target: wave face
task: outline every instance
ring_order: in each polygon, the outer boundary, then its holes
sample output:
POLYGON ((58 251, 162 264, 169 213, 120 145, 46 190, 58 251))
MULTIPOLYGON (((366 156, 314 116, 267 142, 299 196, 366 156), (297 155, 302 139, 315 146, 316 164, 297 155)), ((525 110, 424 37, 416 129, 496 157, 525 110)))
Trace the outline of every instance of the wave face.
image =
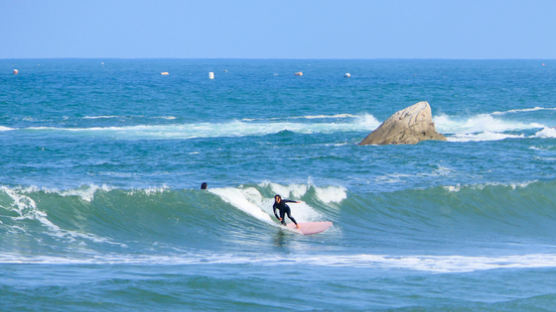
POLYGON ((191 250, 215 252, 221 249, 226 250, 225 245, 245 252, 243 240, 248 236, 269 235, 281 227, 274 220, 271 207, 274 193, 280 192, 285 197, 308 198, 310 202, 296 205, 295 209, 297 218, 306 221, 326 220, 326 216, 310 205, 314 200, 319 206, 342 201, 346 196, 346 189, 334 187, 320 188, 310 185, 296 185, 284 186, 272 183, 262 183, 254 186, 234 188, 214 188, 209 191, 173 190, 166 187, 128 190, 93 185, 69 190, 41 189, 33 187, 10 187, 4 186, 0 188, 0 218, 2 241, 0 248, 5 254, 3 261, 18 262, 17 257, 12 259, 7 255, 18 254, 25 260, 25 256, 34 257, 64 256, 77 261, 92 254, 99 257, 100 262, 106 254, 149 253, 154 251, 158 254, 172 254, 180 250, 191 250))
MULTIPOLYGON (((259 184, 211 189, 207 191, 158 188, 126 190, 104 186, 90 186, 69 190, 59 190, 2 186, 0 190, 1 261, 8 263, 28 262, 51 263, 154 263, 171 260, 177 264, 202 262, 247 263, 254 253, 264 251, 268 256, 253 261, 278 263, 284 260, 327 266, 371 266, 376 265, 416 270, 456 272, 508 267, 551 267, 556 265, 552 242, 556 220, 553 216, 556 198, 551 191, 556 186, 556 182, 534 182, 522 184, 498 184, 462 185, 379 193, 352 193, 341 187, 319 187, 309 184, 283 185, 269 182, 259 184), (275 252, 270 242, 283 232, 272 214, 273 195, 278 193, 284 197, 304 201, 299 204, 291 204, 293 215, 299 222, 330 220, 336 225, 321 237, 327 247, 313 255, 303 253, 291 259, 275 252), (495 250, 501 256, 474 257, 479 249, 488 254, 495 250)), ((316 241, 291 234, 287 237, 296 241, 295 249, 315 248, 316 241)))

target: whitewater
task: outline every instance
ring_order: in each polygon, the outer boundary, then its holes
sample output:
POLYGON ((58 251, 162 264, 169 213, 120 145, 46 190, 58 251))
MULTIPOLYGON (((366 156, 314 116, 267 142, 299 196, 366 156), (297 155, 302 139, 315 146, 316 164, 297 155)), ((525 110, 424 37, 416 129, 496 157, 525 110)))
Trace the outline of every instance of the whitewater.
POLYGON ((63 60, 0 60, 0 311, 68 311, 301 310, 476 311, 553 310, 556 305, 556 240, 556 92, 556 64, 531 60, 511 61, 381 60, 63 60), (447 142, 426 141, 415 145, 383 146, 358 146, 362 139, 396 111, 422 100, 430 102, 436 129, 447 137, 447 142), (293 215, 299 222, 332 221, 334 226, 322 234, 303 236, 280 226, 271 210, 275 194, 302 203, 290 205, 293 215), (217 73, 214 80, 206 79, 208 70, 217 73), (16 77, 10 73, 15 65, 21 71, 16 77), (208 183, 208 190, 199 189, 202 182, 208 183), (349 70, 353 78, 342 77, 349 70), (292 75, 303 70, 304 77, 292 75))

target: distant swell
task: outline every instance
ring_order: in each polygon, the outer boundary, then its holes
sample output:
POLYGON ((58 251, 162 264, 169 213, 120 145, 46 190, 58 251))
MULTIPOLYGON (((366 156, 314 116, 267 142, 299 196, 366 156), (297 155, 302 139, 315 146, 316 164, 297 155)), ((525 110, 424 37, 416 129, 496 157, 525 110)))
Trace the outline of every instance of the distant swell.
MULTIPOLYGON (((64 135, 93 136, 104 136, 119 139, 185 139, 260 136, 282 133, 286 131, 301 134, 329 134, 343 132, 360 132, 367 133, 377 128, 382 123, 370 114, 355 115, 349 114, 333 114, 329 115, 312 115, 275 118, 247 118, 225 122, 206 122, 178 124, 146 124, 82 127, 36 126, 24 128, 13 128, 0 126, 0 131, 18 131, 49 132, 64 135)), ((509 139, 532 138, 555 138, 556 134, 551 126, 545 124, 546 120, 542 121, 519 120, 504 118, 504 114, 556 110, 555 108, 532 107, 534 108, 515 109, 503 112, 484 113, 465 117, 442 114, 433 117, 437 131, 446 135, 450 142, 491 141, 509 139)), ((129 117, 112 115, 86 116, 82 119, 125 119, 129 117)), ((158 116, 149 118, 172 120, 177 118, 173 116, 158 116)))
MULTIPOLYGON (((244 121, 257 121, 270 120, 291 119, 338 119, 355 118, 362 117, 357 115, 344 113, 343 114, 325 115, 313 115, 297 116, 282 118, 275 117, 267 118, 247 118, 241 119, 244 121)), ((369 116, 371 115, 366 115, 369 116)))
POLYGON ((228 137, 259 136, 279 133, 283 131, 289 131, 302 134, 325 133, 343 132, 352 131, 369 131, 375 129, 379 123, 372 115, 364 115, 348 121, 331 123, 319 122, 304 123, 300 122, 281 122, 277 121, 261 122, 234 121, 219 123, 211 123, 205 122, 201 123, 181 124, 155 125, 116 126, 102 127, 73 128, 51 127, 30 127, 21 130, 34 131, 43 131, 58 132, 67 134, 101 136, 109 136, 124 139, 182 139, 228 137))

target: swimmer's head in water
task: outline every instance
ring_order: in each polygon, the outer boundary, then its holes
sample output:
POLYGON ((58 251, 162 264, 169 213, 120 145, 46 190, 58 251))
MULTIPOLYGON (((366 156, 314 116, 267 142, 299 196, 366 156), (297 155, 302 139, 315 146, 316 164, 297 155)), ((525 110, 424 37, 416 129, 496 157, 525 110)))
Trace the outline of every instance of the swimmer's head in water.
POLYGON ((205 182, 204 181, 201 185, 201 189, 207 189, 207 183, 205 182))

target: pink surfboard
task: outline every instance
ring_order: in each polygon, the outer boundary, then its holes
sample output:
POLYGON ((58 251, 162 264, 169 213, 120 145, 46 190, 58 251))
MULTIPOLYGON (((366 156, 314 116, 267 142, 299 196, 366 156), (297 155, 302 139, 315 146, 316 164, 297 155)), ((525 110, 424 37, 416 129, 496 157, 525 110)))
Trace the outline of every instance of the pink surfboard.
POLYGON ((308 235, 320 233, 325 231, 332 226, 332 222, 325 221, 327 222, 313 222, 299 223, 300 229, 297 229, 294 223, 289 223, 288 222, 287 227, 299 233, 304 235, 308 235))

